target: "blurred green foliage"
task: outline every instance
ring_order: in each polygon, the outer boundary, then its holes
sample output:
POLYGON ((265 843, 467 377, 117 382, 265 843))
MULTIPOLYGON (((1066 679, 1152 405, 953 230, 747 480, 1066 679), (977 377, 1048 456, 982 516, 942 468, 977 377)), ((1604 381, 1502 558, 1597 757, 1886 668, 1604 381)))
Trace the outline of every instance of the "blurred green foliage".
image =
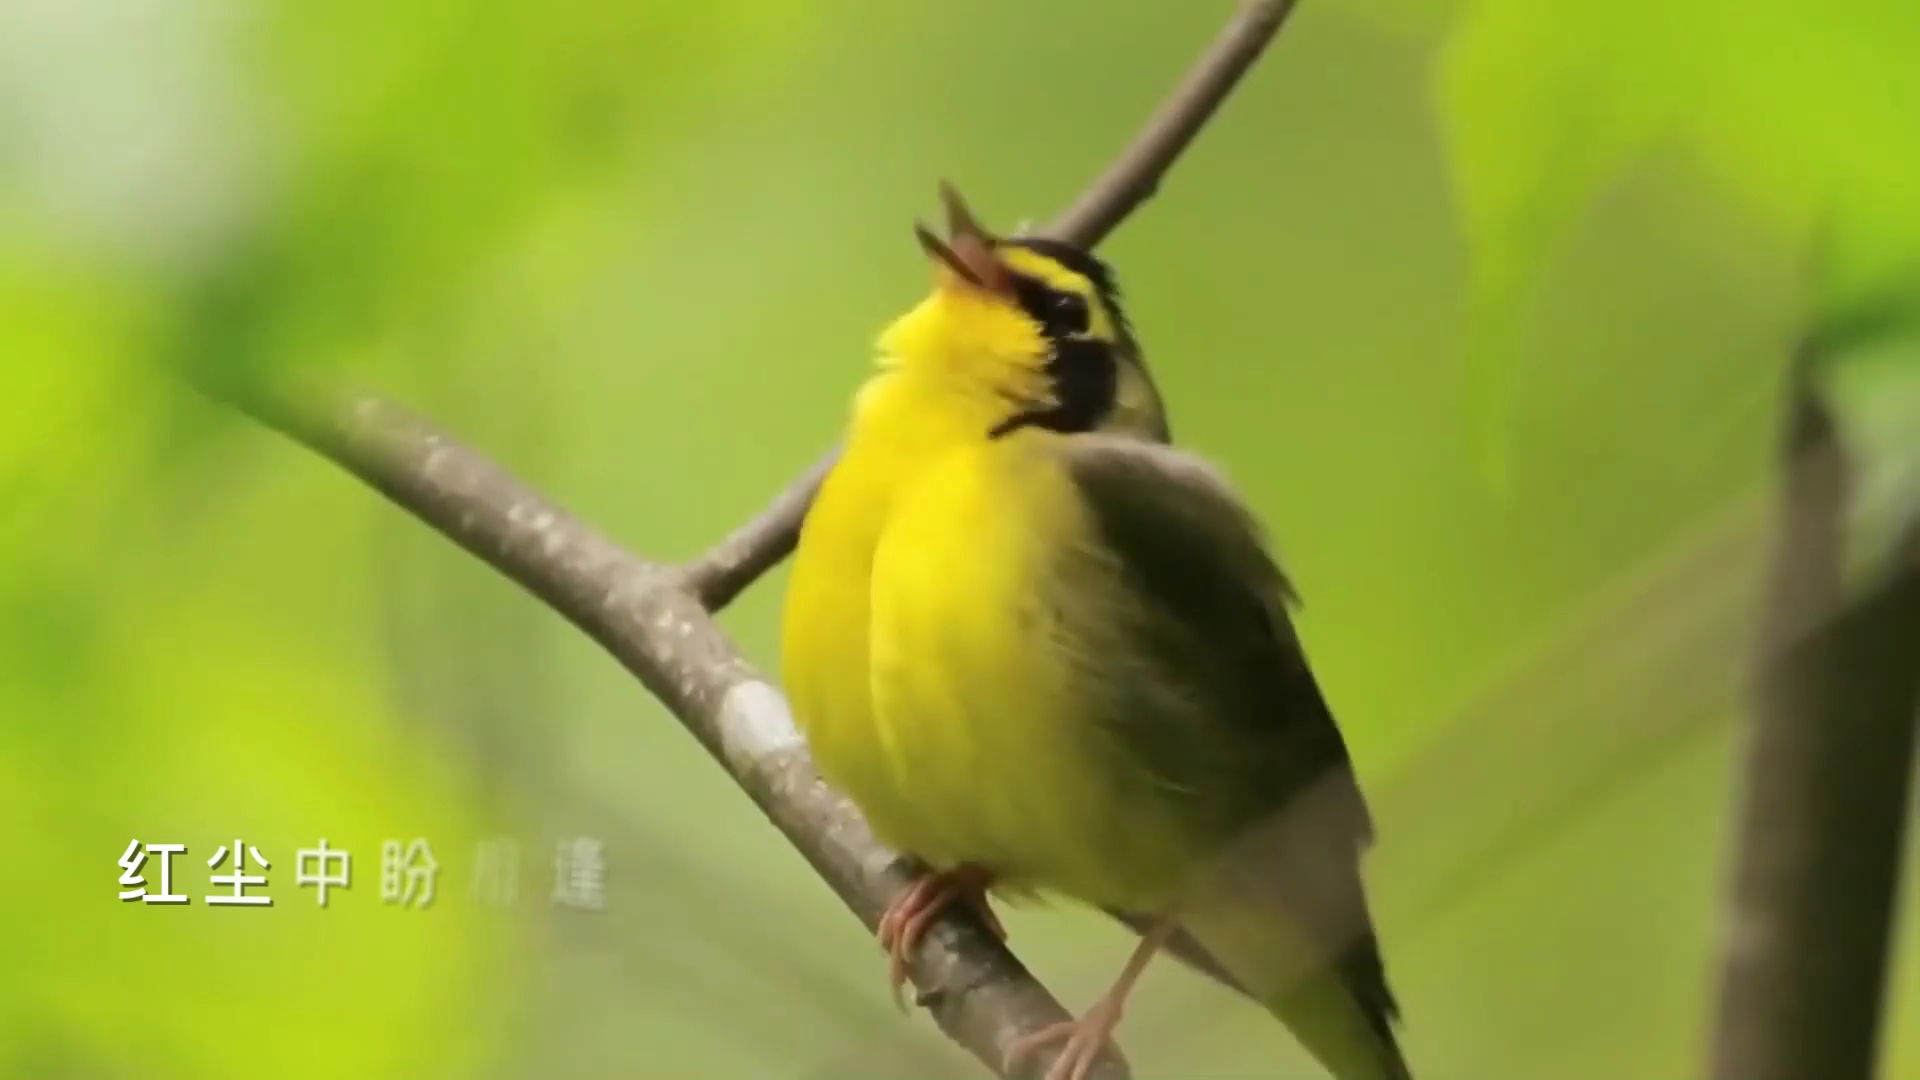
POLYGON ((1528 293, 1567 227, 1626 166, 1658 148, 1682 156, 1757 223, 1790 241, 1816 237, 1825 250, 1815 273, 1813 305, 1822 309, 1858 301, 1862 291, 1886 287, 1888 274, 1910 270, 1920 243, 1920 151, 1909 134, 1920 109, 1920 75, 1911 61, 1920 45, 1920 17, 1900 0, 1849 0, 1824 6, 1813 19, 1803 6, 1781 2, 1588 0, 1546 5, 1523 0, 1474 0, 1464 12, 1443 57, 1440 86, 1452 166, 1474 255, 1472 317, 1481 406, 1492 413, 1482 434, 1497 449, 1510 403, 1512 366, 1528 293))
MULTIPOLYGON (((328 367, 392 390, 647 554, 685 557, 734 525, 832 439, 877 329, 926 287, 909 220, 932 212, 934 180, 955 179, 991 224, 1048 216, 1121 144, 1223 17, 1228 4, 780 2, 383 4, 91 3, 0 5, 0 823, 0 1077, 966 1076, 971 1065, 885 1003, 878 951, 669 718, 570 628, 331 468, 180 390, 167 366, 328 367), (549 905, 554 840, 584 833, 609 845, 610 910, 592 915, 549 905), (208 909, 205 859, 237 835, 272 859, 270 911, 208 909), (113 860, 133 838, 190 845, 173 870, 185 909, 118 903, 113 860), (379 843, 419 835, 441 859, 440 899, 426 912, 380 904, 379 843), (521 903, 489 911, 469 894, 477 840, 522 839, 521 903), (323 911, 293 881, 293 852, 322 838, 354 853, 354 886, 323 911)), ((1386 798, 1381 859, 1438 823, 1544 821, 1538 790, 1583 793, 1443 897, 1384 897, 1389 958, 1422 1077, 1613 1079, 1688 1075, 1699 1060, 1726 805, 1727 741, 1697 719, 1630 776, 1593 788, 1584 751, 1609 731, 1568 732, 1560 751, 1509 761, 1493 713, 1528 714, 1529 685, 1574 685, 1593 707, 1534 718, 1606 728, 1610 697, 1654 668, 1566 645, 1647 566, 1685 553, 1705 523, 1734 521, 1765 479, 1780 366, 1807 313, 1879 281, 1916 239, 1912 52, 1920 19, 1865 0, 1794 12, 1781 5, 1313 0, 1146 210, 1108 246, 1184 442, 1222 462, 1262 510, 1307 598, 1303 628, 1369 786, 1387 791, 1444 745, 1465 745, 1485 768, 1415 805, 1386 798), (1497 431, 1507 485, 1489 491, 1469 444, 1497 431), (1835 276, 1802 284, 1810 235, 1833 237, 1835 276)), ((1313 1075, 1270 1022, 1170 967, 1150 977, 1124 1037, 1143 1076, 1313 1075)), ((1020 952, 1070 1004, 1086 1001, 1123 956, 1119 933, 1080 913, 1021 910, 1009 920, 1020 952)), ((770 668, 778 573, 726 617, 749 651, 770 668)), ((1920 1072, 1909 946, 1888 1076, 1920 1072)), ((1608 633, 1666 641, 1682 613, 1655 602, 1608 633)))

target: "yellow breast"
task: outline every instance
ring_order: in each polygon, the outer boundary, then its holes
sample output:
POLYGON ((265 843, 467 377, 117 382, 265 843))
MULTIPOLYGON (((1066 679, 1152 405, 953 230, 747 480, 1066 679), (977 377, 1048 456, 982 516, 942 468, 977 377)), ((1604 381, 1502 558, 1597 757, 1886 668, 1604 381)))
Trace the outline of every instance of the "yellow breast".
POLYGON ((1056 524, 1044 515, 1067 506, 1063 493, 1042 493, 1060 479, 1046 468, 1020 468, 1022 435, 954 451, 901 498, 875 555, 869 646, 875 728, 896 781, 916 808, 912 842, 938 862, 990 862, 1004 878, 1053 877, 1058 859, 1031 849, 1036 835, 1061 832, 1060 811, 1076 802, 1062 786, 1060 762, 1073 760, 1075 727, 1059 714, 1064 682, 1044 644, 1049 598, 1040 586, 1056 524))
POLYGON ((781 666, 794 711, 824 778, 855 802, 883 843, 936 864, 986 862, 1012 886, 1040 887, 1097 902, 1150 907, 1176 853, 1172 831, 1139 817, 1102 769, 1105 733, 1085 693, 1091 658, 1048 647, 1048 560, 1085 537, 1086 513, 1049 447, 1059 436, 1032 428, 990 438, 1023 393, 1021 379, 1042 379, 1037 360, 1046 355, 1031 322, 958 293, 937 292, 883 337, 883 370, 862 389, 842 454, 804 522, 784 610, 781 666))
POLYGON ((869 605, 873 541, 884 521, 885 488, 844 457, 824 484, 804 523, 784 607, 781 650, 782 676, 797 720, 823 778, 857 804, 882 841, 899 849, 904 839, 896 822, 903 810, 874 732, 869 675, 869 605))
POLYGON ((967 776, 978 776, 986 757, 1007 749, 976 737, 962 711, 918 703, 947 701, 940 682, 954 665, 941 663, 940 650, 952 642, 971 658, 983 648, 1017 647, 1008 599, 1023 594, 1018 579, 1030 562, 1020 548, 1027 531, 992 527, 1019 516, 985 511, 985 506, 1012 493, 993 490, 1002 472, 992 464, 1006 443, 985 439, 997 401, 981 401, 977 414, 955 399, 952 388, 911 372, 889 371, 862 389, 846 445, 804 522, 784 607, 782 672, 796 716, 825 779, 855 802, 882 841, 937 864, 967 857, 976 839, 963 824, 967 776), (884 715, 876 707, 876 688, 892 687, 895 706, 884 715), (953 611, 940 600, 952 596, 977 598, 980 605, 953 611))
POLYGON ((818 767, 830 784, 854 801, 883 843, 921 855, 914 826, 918 813, 874 721, 870 642, 873 566, 876 549, 903 492, 909 491, 921 472, 960 441, 960 432, 939 411, 921 408, 915 398, 923 391, 903 375, 883 372, 861 390, 846 446, 808 513, 802 529, 784 607, 781 671, 795 714, 818 767))
POLYGON ((1070 484, 1043 447, 1050 434, 1025 431, 1000 440, 954 439, 932 448, 915 442, 931 432, 880 440, 858 430, 807 519, 787 600, 783 664, 794 707, 823 776, 857 804, 883 842, 939 866, 971 861, 990 865, 1012 890, 1045 889, 1093 902, 1153 907, 1180 853, 1178 836, 1126 799, 1101 767, 1101 724, 1087 712, 1083 689, 1090 659, 1049 646, 1058 597, 1046 588, 1052 559, 1088 525, 1070 484))

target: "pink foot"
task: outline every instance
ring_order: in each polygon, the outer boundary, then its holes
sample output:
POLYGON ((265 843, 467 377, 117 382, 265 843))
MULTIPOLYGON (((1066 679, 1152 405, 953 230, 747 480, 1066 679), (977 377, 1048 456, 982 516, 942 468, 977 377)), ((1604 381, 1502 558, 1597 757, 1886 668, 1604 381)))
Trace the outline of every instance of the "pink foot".
POLYGON ((1022 1061, 1044 1046, 1065 1042, 1047 1075, 1045 1080, 1084 1080, 1101 1054, 1112 1042, 1113 1033, 1122 1017, 1123 1000, 1108 995, 1078 1019, 1058 1023, 1015 1041, 1006 1053, 1003 1070, 1011 1076, 1022 1061))
POLYGON ((1007 941, 1006 930, 989 905, 986 894, 994 879, 991 873, 975 866, 964 865, 948 871, 924 874, 891 902, 878 923, 877 937, 889 954, 889 985, 895 1004, 904 1011, 906 1006, 902 990, 908 979, 909 959, 934 921, 948 906, 957 901, 971 906, 1001 942, 1007 941))
POLYGON ((1008 1049, 1003 1064, 1005 1073, 1011 1076, 1022 1060, 1043 1046, 1065 1042, 1046 1076, 1046 1080, 1084 1080, 1102 1054, 1112 1043, 1112 1035, 1121 1019, 1125 1004, 1152 956, 1157 952, 1177 924, 1163 917, 1150 931, 1146 932, 1110 988, 1091 1009, 1077 1019, 1058 1023, 1016 1040, 1008 1049))

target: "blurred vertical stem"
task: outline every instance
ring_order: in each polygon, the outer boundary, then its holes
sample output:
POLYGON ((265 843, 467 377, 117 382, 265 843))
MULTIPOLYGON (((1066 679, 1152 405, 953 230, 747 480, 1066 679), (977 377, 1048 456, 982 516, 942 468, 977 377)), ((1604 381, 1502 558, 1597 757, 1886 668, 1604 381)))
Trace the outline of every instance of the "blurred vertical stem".
POLYGON ((1876 573, 1849 589, 1843 577, 1848 513, 1857 473, 1814 368, 1827 358, 1810 344, 1795 363, 1785 428, 1777 539, 1761 628, 1758 679, 1727 901, 1710 1074, 1716 1080, 1863 1080, 1873 1075, 1878 1047, 1920 707, 1920 523, 1909 522, 1876 573))

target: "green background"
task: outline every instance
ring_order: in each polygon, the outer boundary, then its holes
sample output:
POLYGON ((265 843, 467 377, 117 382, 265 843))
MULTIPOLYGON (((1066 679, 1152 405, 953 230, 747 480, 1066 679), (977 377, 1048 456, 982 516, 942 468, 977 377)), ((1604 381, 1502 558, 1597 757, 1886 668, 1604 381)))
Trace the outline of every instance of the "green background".
MULTIPOLYGON (((646 555, 687 558, 749 514, 832 441, 879 329, 928 286, 909 228, 949 177, 993 226, 1049 217, 1116 151, 1227 14, 1228 3, 778 0, 285 4, 127 2, 0 5, 0 1044, 0 1077, 881 1077, 978 1075, 922 1018, 891 1012, 880 951, 674 722, 579 633, 330 466, 179 389, 169 364, 334 368, 394 393, 646 555), (548 903, 555 841, 580 834, 609 846, 609 911, 578 913, 548 903), (207 908, 205 859, 237 834, 272 860, 269 911, 207 908), (188 908, 118 903, 114 861, 130 839, 188 844, 173 878, 188 908), (379 902, 379 843, 426 836, 443 866, 434 908, 408 912, 379 902), (477 840, 521 838, 520 903, 491 911, 469 894, 477 840), (322 838, 354 854, 354 886, 323 911, 292 880, 293 852, 322 838)), ((1183 443, 1219 462, 1258 508, 1306 599, 1302 629, 1377 807, 1382 840, 1370 865, 1408 1050, 1423 1080, 1680 1078, 1703 1063, 1736 712, 1780 376, 1794 333, 1827 304, 1879 283, 1920 237, 1918 16, 1895 3, 1311 0, 1153 202, 1107 245, 1183 443), (1842 255, 1810 277, 1810 237, 1824 227, 1842 255)), ((1271 1020, 1167 964, 1149 976, 1121 1036, 1143 1077, 1318 1076, 1271 1020)), ((1060 908, 1011 914, 1015 949, 1070 1006, 1089 1002, 1125 955, 1120 931, 1060 908)), ((1888 1077, 1920 1077, 1920 1005, 1912 940, 1895 975, 1888 1077)), ((724 617, 748 653, 771 671, 781 572, 724 617)))

